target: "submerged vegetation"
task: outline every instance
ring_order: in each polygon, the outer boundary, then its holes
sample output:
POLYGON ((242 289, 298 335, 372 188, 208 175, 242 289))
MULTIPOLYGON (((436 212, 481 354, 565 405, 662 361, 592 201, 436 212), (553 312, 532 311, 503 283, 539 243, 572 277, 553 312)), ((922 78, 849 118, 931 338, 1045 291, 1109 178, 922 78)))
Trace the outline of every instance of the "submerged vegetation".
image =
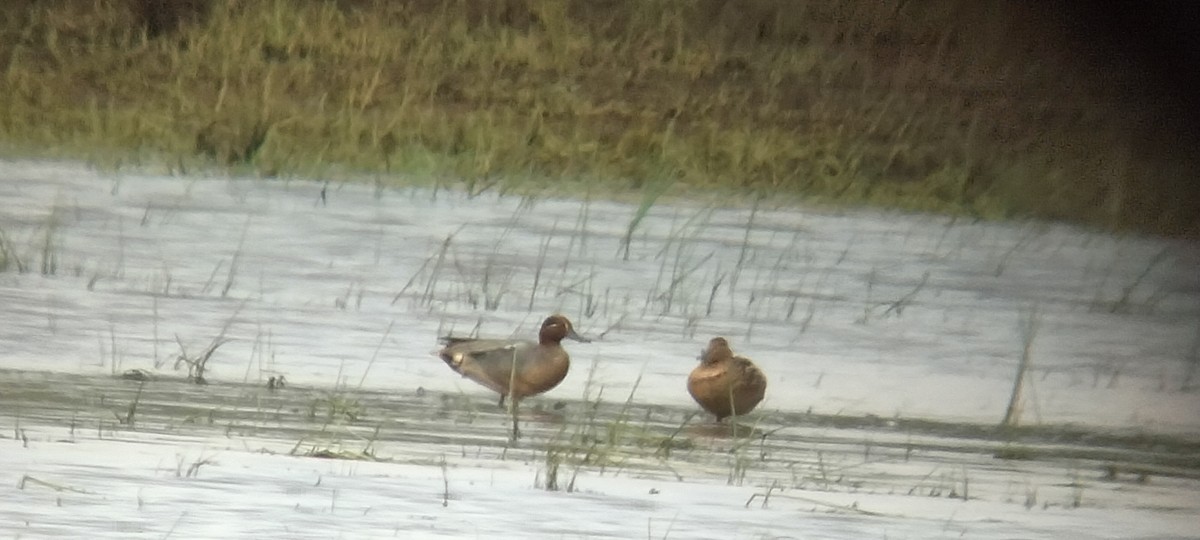
POLYGON ((69 0, 58 2, 13 0, 0 9, 0 150, 3 154, 87 158, 105 167, 164 165, 177 174, 214 167, 271 175, 372 176, 382 183, 461 179, 469 189, 540 190, 581 194, 598 186, 610 194, 634 191, 650 202, 663 193, 740 192, 774 199, 873 204, 992 217, 1037 216, 1105 227, 1196 235, 1195 158, 1161 119, 1178 117, 1129 67, 1098 53, 1069 31, 1069 17, 1047 8, 997 1, 920 2, 839 0, 798 4, 789 0, 724 1, 386 0, 69 0))

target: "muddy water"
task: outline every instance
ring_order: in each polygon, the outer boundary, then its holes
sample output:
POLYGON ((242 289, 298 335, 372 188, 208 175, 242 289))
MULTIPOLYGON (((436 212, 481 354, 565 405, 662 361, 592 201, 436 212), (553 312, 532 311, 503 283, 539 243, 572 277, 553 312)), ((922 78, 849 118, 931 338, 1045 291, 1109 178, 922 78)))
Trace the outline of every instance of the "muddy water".
POLYGON ((551 536, 626 536, 658 520, 676 535, 749 537, 791 535, 849 538, 907 529, 913 537, 926 537, 935 529, 969 537, 1009 537, 1014 527, 1036 537, 1075 536, 1104 538, 1146 533, 1186 535, 1199 507, 1200 457, 1193 443, 1172 438, 1127 437, 1083 431, 1033 429, 1007 433, 965 425, 804 414, 762 418, 733 434, 731 427, 696 420, 691 410, 664 406, 572 400, 548 402, 524 411, 524 437, 510 441, 505 414, 490 399, 431 391, 403 393, 216 383, 202 386, 179 380, 134 381, 102 376, 0 370, 0 405, 6 413, 4 467, 10 492, 0 515, 22 535, 71 537, 83 533, 207 536, 222 531, 282 537, 320 537, 345 527, 354 537, 411 533, 452 536, 528 531, 551 536), (578 515, 567 512, 558 498, 567 498, 578 515), (122 517, 124 526, 113 528, 113 516, 122 517), (1081 522, 1096 534, 1079 534, 1081 522), (324 517, 304 526, 313 514, 324 517))
POLYGON ((977 537, 1083 537, 1190 536, 1181 518, 1197 513, 1194 434, 1200 433, 1200 397, 1185 387, 1200 319, 1200 251, 1195 244, 1094 234, 1046 224, 979 224, 932 217, 682 205, 654 207, 625 240, 635 208, 606 202, 536 199, 300 182, 101 175, 71 164, 0 164, 0 228, 11 263, 0 277, 0 411, 8 502, 0 512, 21 536, 133 535, 203 537, 234 532, 282 537, 426 535, 481 536, 522 529, 548 537, 977 537), (486 390, 456 377, 429 352, 446 332, 529 336, 549 312, 565 312, 594 343, 568 344, 575 364, 565 383, 523 409, 525 439, 509 442, 507 419, 486 390), (682 383, 703 341, 721 334, 763 367, 772 382, 752 433, 734 435, 696 415, 682 383), (1023 418, 1030 430, 1005 436, 984 428, 1002 416, 1028 327, 1034 330, 1023 418), (181 383, 180 354, 193 358, 216 342, 203 386, 181 383), (137 368, 153 378, 144 384, 115 377, 137 368), (271 392, 265 382, 281 375, 289 385, 271 392))

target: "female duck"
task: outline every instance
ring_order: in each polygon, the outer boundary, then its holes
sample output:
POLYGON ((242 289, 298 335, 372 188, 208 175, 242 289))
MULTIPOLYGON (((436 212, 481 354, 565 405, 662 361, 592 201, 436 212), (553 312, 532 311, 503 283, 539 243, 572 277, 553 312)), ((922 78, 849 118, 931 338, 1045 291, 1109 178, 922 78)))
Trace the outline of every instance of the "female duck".
POLYGON ((701 363, 691 373, 688 379, 688 391, 703 409, 716 416, 718 421, 729 416, 746 414, 753 410, 763 399, 767 383, 765 375, 751 360, 734 354, 725 338, 717 337, 712 339, 700 357, 701 363))

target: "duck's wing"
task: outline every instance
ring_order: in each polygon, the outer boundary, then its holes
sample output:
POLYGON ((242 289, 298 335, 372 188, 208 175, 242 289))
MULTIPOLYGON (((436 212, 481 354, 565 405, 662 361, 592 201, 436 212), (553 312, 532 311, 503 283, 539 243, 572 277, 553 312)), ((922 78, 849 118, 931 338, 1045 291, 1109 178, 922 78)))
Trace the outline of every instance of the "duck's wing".
POLYGON ((469 343, 471 348, 501 348, 518 344, 522 342, 521 340, 492 338, 483 338, 462 336, 446 335, 438 338, 438 342, 447 347, 459 345, 467 346, 469 343))
POLYGON ((439 356, 453 369, 465 377, 502 394, 506 394, 512 374, 514 356, 519 358, 527 354, 529 349, 537 346, 531 342, 488 339, 460 340, 445 347, 439 352, 439 356))
POLYGON ((765 375, 751 360, 743 357, 734 357, 729 368, 730 374, 734 379, 736 385, 757 389, 765 389, 767 382, 765 375))
POLYGON ((693 384, 702 385, 713 385, 718 387, 739 386, 766 387, 766 378, 760 369, 751 361, 742 357, 734 357, 729 360, 709 365, 701 365, 690 374, 689 379, 693 384))
POLYGON ((502 356, 503 351, 509 351, 509 357, 514 349, 529 345, 520 341, 497 339, 457 338, 448 336, 440 339, 445 345, 438 355, 450 354, 468 356, 474 358, 485 358, 493 356, 502 356))

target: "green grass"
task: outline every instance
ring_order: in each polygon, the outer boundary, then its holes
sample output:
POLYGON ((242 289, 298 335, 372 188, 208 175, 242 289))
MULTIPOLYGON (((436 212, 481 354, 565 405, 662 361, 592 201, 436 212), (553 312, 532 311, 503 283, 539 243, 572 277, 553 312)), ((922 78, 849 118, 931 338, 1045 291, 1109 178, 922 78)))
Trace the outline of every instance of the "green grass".
POLYGON ((1138 74, 1116 71, 1066 37, 1055 18, 1028 6, 995 0, 945 2, 749 0, 735 3, 716 0, 409 0, 175 0, 12 0, 0 9, 0 155, 83 158, 105 167, 156 167, 179 173, 212 168, 269 176, 367 177, 387 183, 462 182, 462 187, 582 195, 600 186, 607 195, 654 202, 660 194, 769 197, 771 201, 877 205, 997 218, 1035 216, 1107 227, 1189 235, 1199 234, 1194 158, 1154 121, 1169 105, 1129 96, 1138 74))

